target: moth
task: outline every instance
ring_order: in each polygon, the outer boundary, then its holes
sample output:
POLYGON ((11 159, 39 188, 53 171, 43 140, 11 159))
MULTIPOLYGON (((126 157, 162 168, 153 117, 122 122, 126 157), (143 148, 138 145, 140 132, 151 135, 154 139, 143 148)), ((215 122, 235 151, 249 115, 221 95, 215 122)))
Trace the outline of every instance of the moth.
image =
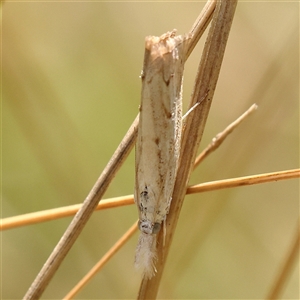
POLYGON ((141 231, 135 257, 135 265, 142 270, 144 276, 150 279, 156 272, 155 264, 156 258, 156 237, 166 219, 172 199, 180 152, 182 124, 182 88, 185 57, 186 36, 176 36, 176 29, 159 37, 151 36, 146 37, 143 69, 141 74, 142 88, 139 122, 135 156, 135 192, 134 198, 138 208, 139 218, 138 226, 141 231))

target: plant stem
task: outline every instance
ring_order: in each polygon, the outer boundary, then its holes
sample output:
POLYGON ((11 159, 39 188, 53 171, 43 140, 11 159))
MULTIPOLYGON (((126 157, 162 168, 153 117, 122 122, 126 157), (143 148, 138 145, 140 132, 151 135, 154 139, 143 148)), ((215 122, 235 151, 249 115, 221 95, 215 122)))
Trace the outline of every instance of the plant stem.
POLYGON ((186 191, 187 184, 192 171, 197 151, 204 129, 213 96, 216 86, 227 41, 237 3, 237 0, 219 0, 216 6, 211 25, 205 45, 198 70, 191 102, 190 107, 199 102, 199 105, 188 115, 185 129, 183 133, 180 162, 170 209, 166 223, 166 235, 164 240, 163 231, 158 234, 158 249, 157 274, 149 280, 143 277, 138 296, 138 299, 155 299, 157 294, 164 267, 181 209, 186 191))

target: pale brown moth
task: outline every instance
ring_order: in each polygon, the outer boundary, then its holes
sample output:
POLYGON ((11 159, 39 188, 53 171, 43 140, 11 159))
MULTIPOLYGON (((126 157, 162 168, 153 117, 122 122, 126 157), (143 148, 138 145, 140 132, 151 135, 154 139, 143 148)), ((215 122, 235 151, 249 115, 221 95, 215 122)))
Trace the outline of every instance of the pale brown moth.
POLYGON ((182 88, 185 47, 187 39, 185 36, 176 36, 176 31, 174 30, 159 37, 151 36, 146 37, 144 63, 141 77, 142 81, 142 90, 140 110, 140 117, 136 147, 136 162, 135 199, 139 214, 139 221, 138 225, 141 232, 136 252, 135 263, 137 267, 142 269, 143 275, 150 278, 155 274, 156 244, 156 234, 160 231, 162 224, 166 219, 172 198, 179 158, 182 126, 182 88))

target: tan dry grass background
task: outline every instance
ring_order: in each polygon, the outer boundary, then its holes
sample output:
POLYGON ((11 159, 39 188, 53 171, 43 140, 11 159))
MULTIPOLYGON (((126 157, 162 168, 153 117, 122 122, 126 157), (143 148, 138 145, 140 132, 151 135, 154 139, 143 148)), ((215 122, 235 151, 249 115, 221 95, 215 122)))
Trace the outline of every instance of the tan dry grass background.
MULTIPOLYGON (((166 3, 90 2, 8 2, 2 6, 2 96, 2 217, 10 216, 82 202, 138 112, 141 85, 139 78, 144 52, 144 36, 159 35, 174 28, 180 33, 188 32, 205 2, 166 3)), ((205 161, 193 175, 191 184, 220 179, 295 168, 299 166, 299 6, 296 2, 276 1, 240 1, 233 24, 217 89, 201 147, 205 147, 209 140, 255 102, 259 105, 259 110, 240 126, 217 152, 205 161)), ((299 180, 288 181, 187 196, 167 265, 159 294, 160 299, 263 299, 267 294, 293 240, 299 217, 299 180)), ((71 220, 71 218, 2 232, 1 287, 2 299, 18 299, 23 296, 71 220)), ((134 206, 95 213, 43 296, 44 299, 59 299, 82 277, 138 216, 134 206)), ((77 299, 129 299, 136 297, 140 279, 133 266, 136 235, 114 258, 80 295, 77 299)), ((134 170, 133 152, 108 190, 106 197, 133 194, 134 170)), ((188 61, 185 74, 184 99, 186 108, 202 48, 201 44, 188 61)), ((282 298, 296 300, 299 296, 299 269, 296 265, 282 298)))

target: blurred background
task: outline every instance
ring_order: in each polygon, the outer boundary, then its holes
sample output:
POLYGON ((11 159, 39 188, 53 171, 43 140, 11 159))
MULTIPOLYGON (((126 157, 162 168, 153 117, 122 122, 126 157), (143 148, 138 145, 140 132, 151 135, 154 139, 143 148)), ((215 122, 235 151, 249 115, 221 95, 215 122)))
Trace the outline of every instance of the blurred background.
MULTIPOLYGON (((76 2, 6 2, 2 3, 2 97, 2 218, 79 203, 83 201, 120 142, 138 112, 141 84, 139 77, 143 61, 145 35, 160 35, 176 27, 179 34, 187 33, 206 2, 76 2)), ((192 175, 191 184, 236 177, 297 168, 299 164, 299 6, 298 2, 270 1, 240 1, 237 8, 209 118, 199 152, 221 131, 254 103, 259 105, 257 112, 247 119, 192 175)), ((289 180, 187 196, 164 273, 158 298, 170 299, 263 299, 268 293, 283 263, 295 237, 299 219, 299 179, 289 180)), ((2 232, 1 290, 3 299, 21 299, 64 232, 72 217, 2 232)), ((43 295, 43 299, 60 299, 72 288, 130 226, 137 218, 136 206, 96 211, 43 295)), ((77 299, 136 299, 141 277, 133 267, 137 233, 115 256, 79 295, 77 299)), ((105 198, 132 194, 134 185, 134 153, 133 151, 105 194, 105 198)), ((184 110, 188 104, 205 37, 203 37, 186 64, 184 84, 184 110)), ((299 270, 297 261, 282 295, 282 299, 299 299, 299 270)))

